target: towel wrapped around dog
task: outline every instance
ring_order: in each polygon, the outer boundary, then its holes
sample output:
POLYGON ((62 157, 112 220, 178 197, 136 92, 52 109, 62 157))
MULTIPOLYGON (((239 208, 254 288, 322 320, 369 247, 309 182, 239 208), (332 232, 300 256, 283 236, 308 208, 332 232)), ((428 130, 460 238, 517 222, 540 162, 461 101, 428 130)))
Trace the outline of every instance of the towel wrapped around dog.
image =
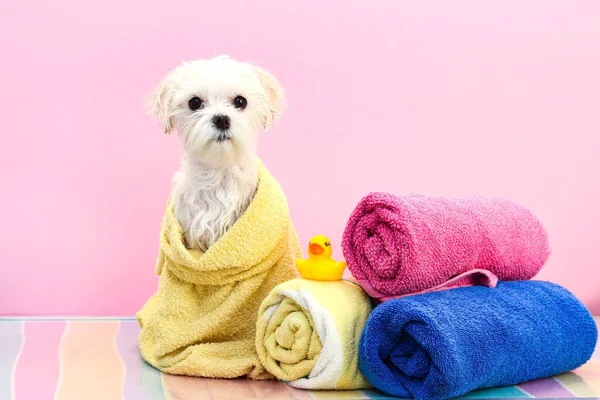
POLYGON ((496 288, 478 287, 466 287, 405 297, 384 302, 373 311, 364 329, 359 346, 360 368, 370 382, 382 391, 399 397, 421 399, 446 399, 460 396, 475 389, 513 385, 566 372, 581 366, 592 356, 597 340, 597 328, 594 320, 584 305, 566 289, 552 283, 539 281, 499 282, 496 288))
POLYGON ((483 274, 487 281, 507 280, 528 280, 536 275, 548 259, 550 252, 546 231, 539 219, 527 209, 513 202, 499 198, 477 197, 454 199, 416 195, 398 197, 387 193, 371 193, 360 201, 350 217, 343 235, 343 252, 349 268, 354 276, 371 296, 382 300, 445 287, 477 284, 476 279, 483 274))
POLYGON ((138 339, 142 356, 147 362, 165 373, 214 378, 232 378, 246 376, 255 379, 272 378, 259 363, 254 343, 257 312, 262 301, 276 285, 296 277, 295 260, 301 254, 297 237, 290 219, 286 198, 280 186, 261 163, 257 192, 246 211, 225 234, 205 252, 186 248, 182 229, 174 214, 173 205, 169 202, 162 224, 157 272, 160 276, 158 290, 136 315, 142 330, 138 339))
POLYGON ((301 279, 295 279, 278 285, 261 304, 257 321, 256 347, 259 358, 264 367, 277 378, 286 382, 293 387, 304 389, 359 389, 371 387, 358 369, 358 343, 362 329, 371 311, 370 299, 359 285, 346 281, 332 281, 326 282, 301 279))

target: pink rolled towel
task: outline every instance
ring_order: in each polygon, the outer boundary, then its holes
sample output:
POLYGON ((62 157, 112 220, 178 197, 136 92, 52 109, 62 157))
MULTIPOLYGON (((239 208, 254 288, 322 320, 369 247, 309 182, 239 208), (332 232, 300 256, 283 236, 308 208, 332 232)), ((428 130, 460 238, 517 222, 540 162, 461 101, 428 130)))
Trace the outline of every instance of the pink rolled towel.
POLYGON ((348 221, 342 240, 343 251, 348 267, 354 276, 370 295, 383 300, 403 295, 438 289, 450 281, 452 286, 458 285, 456 277, 462 274, 468 275, 475 271, 489 272, 501 280, 527 280, 533 278, 546 262, 550 254, 547 234, 541 222, 532 212, 513 202, 499 198, 473 197, 453 199, 415 195, 400 197, 385 193, 370 193, 359 202, 348 221))

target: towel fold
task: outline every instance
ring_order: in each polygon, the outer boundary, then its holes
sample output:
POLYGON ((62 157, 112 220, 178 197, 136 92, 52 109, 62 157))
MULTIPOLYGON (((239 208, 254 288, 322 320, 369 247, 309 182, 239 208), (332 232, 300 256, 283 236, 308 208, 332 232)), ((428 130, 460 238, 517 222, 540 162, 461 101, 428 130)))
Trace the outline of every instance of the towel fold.
POLYGON ((233 378, 243 376, 257 379, 272 378, 259 363, 254 345, 257 308, 273 287, 285 281, 297 277, 294 261, 301 254, 297 237, 290 219, 286 199, 280 186, 260 163, 258 189, 248 208, 227 233, 205 252, 186 248, 181 227, 174 214, 173 207, 169 201, 162 224, 157 272, 160 276, 158 291, 151 297, 137 315, 141 330, 139 341, 142 356, 147 362, 165 373, 216 378, 233 378))
POLYGON ((259 358, 264 367, 276 377, 294 387, 304 389, 359 389, 371 387, 359 371, 357 345, 362 329, 371 310, 370 299, 358 285, 347 281, 335 281, 327 282, 296 279, 278 285, 261 304, 257 321, 256 347, 259 358))
POLYGON ((359 343, 360 368, 369 381, 377 388, 389 394, 407 398, 430 399, 445 399, 459 396, 476 389, 517 384, 527 381, 553 376, 579 367, 591 357, 597 341, 597 327, 592 317, 584 305, 567 290, 555 284, 539 281, 522 281, 518 282, 500 282, 496 288, 467 287, 406 297, 385 302, 375 309, 367 322, 359 343))
MULTIPOLYGON (((415 195, 399 197, 385 193, 371 193, 361 200, 350 217, 343 235, 342 248, 350 271, 372 297, 384 300, 396 296, 425 291, 442 286, 452 278, 476 269, 489 271, 501 280, 525 280, 533 278, 548 259, 550 252, 546 231, 537 217, 524 207, 507 200, 496 198, 475 197, 452 199, 415 195)), ((472 278, 453 283, 456 286, 472 284, 472 278)))

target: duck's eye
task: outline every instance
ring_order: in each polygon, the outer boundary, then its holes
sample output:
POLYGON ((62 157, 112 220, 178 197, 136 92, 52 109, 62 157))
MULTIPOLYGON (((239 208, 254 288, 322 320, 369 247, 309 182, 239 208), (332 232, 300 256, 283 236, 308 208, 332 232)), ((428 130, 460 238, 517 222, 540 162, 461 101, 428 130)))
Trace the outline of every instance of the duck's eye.
POLYGON ((329 247, 330 245, 330 243, 329 242, 325 242, 325 246, 329 247))

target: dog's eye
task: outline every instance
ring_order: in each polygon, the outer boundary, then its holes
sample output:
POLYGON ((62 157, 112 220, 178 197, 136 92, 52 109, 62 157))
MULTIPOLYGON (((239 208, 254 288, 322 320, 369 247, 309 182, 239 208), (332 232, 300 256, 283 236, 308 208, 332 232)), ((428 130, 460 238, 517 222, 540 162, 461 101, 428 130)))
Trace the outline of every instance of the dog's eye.
POLYGON ((247 105, 247 101, 244 97, 240 96, 238 96, 233 100, 233 104, 236 109, 240 109, 243 110, 245 109, 247 105))
POLYGON ((198 97, 194 97, 190 99, 188 103, 190 109, 194 111, 199 109, 203 107, 204 104, 202 100, 198 97))

